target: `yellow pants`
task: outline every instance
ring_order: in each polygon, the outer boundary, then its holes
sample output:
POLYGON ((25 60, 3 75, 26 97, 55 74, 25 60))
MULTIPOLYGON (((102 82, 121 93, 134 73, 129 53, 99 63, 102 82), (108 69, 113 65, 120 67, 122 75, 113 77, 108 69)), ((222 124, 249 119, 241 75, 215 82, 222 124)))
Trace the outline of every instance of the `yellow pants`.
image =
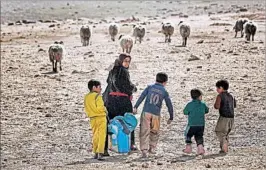
POLYGON ((95 117, 90 119, 90 122, 93 134, 93 152, 96 153, 104 153, 105 141, 107 129, 107 121, 105 116, 101 116, 103 117, 95 117))

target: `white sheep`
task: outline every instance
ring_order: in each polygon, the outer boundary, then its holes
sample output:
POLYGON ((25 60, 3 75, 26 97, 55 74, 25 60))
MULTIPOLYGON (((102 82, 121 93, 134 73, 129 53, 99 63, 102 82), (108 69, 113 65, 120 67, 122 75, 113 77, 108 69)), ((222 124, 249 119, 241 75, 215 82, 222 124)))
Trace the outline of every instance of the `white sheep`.
POLYGON ((183 46, 185 47, 187 44, 187 39, 190 35, 191 29, 189 24, 187 23, 182 22, 184 21, 180 21, 178 25, 179 26, 179 30, 183 40, 182 45, 183 46))
POLYGON ((60 65, 60 71, 62 70, 61 61, 63 58, 64 52, 65 54, 65 50, 63 41, 57 42, 56 40, 53 45, 52 43, 49 47, 48 54, 49 54, 49 58, 52 63, 53 71, 56 72, 57 72, 57 64, 59 61, 60 65))
POLYGON ((138 38, 139 42, 140 44, 141 42, 142 41, 144 36, 145 36, 146 28, 144 26, 140 25, 135 25, 134 23, 133 28, 133 35, 135 38, 135 45, 138 38))
POLYGON ((80 34, 82 46, 88 46, 89 44, 90 39, 91 35, 91 29, 89 25, 83 25, 80 29, 80 34))
POLYGON ((174 24, 171 22, 162 22, 162 32, 165 36, 165 42, 169 42, 170 44, 171 40, 171 36, 173 35, 174 31, 174 24))
POLYGON ((120 35, 118 39, 120 40, 120 46, 122 47, 123 53, 126 49, 126 53, 130 54, 133 46, 133 38, 129 35, 120 35))
POLYGON ((111 36, 111 40, 114 41, 115 41, 115 37, 119 32, 119 28, 118 24, 114 23, 111 23, 109 26, 109 35, 111 36))
POLYGON ((245 29, 243 27, 246 22, 248 22, 248 19, 246 18, 239 18, 236 22, 234 27, 233 28, 235 31, 235 37, 237 37, 237 32, 240 31, 241 33, 241 37, 245 36, 244 35, 243 30, 245 29))
POLYGON ((257 29, 257 25, 256 23, 252 21, 249 21, 245 23, 244 26, 244 31, 246 35, 246 40, 249 41, 250 41, 250 36, 252 36, 252 41, 254 41, 254 36, 256 33, 257 29))

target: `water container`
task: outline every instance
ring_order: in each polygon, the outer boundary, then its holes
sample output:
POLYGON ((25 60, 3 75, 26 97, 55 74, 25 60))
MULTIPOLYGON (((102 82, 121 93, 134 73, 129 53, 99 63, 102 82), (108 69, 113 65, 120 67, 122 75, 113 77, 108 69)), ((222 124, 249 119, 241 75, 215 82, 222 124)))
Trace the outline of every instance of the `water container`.
POLYGON ((113 119, 111 120, 109 125, 108 126, 108 131, 112 133, 111 138, 111 145, 109 148, 114 151, 120 153, 126 153, 130 152, 130 142, 131 144, 130 137, 131 139, 130 133, 136 128, 137 124, 137 120, 134 115, 130 113, 126 113, 125 116, 117 116, 113 119))

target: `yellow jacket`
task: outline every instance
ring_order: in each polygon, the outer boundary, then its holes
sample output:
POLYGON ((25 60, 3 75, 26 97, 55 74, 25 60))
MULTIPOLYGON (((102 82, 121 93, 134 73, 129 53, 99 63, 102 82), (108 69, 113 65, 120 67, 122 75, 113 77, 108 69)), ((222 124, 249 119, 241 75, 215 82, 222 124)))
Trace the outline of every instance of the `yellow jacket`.
POLYGON ((91 92, 87 94, 86 94, 84 99, 84 103, 85 111, 87 115, 89 118, 102 116, 106 116, 107 111, 106 110, 102 97, 102 96, 95 92, 91 92))

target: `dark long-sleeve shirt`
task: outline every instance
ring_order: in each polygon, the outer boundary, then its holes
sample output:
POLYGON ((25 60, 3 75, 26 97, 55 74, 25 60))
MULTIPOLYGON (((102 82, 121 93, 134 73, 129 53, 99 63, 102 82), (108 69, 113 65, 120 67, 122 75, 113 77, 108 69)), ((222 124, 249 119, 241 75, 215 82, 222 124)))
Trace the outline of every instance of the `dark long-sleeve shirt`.
POLYGON ((158 83, 154 83, 156 84, 150 85, 144 90, 139 98, 136 103, 134 107, 134 108, 138 108, 142 101, 146 98, 145 103, 143 108, 143 112, 147 112, 155 115, 160 116, 161 109, 163 100, 165 100, 170 116, 170 120, 173 120, 173 108, 171 100, 168 93, 165 89, 164 86, 158 83))
POLYGON ((109 73, 109 75, 107 81, 108 84, 111 84, 111 92, 119 92, 124 93, 130 96, 131 96, 134 91, 136 91, 136 87, 135 86, 130 80, 130 76, 128 70, 122 66, 114 66, 114 67, 109 73))

